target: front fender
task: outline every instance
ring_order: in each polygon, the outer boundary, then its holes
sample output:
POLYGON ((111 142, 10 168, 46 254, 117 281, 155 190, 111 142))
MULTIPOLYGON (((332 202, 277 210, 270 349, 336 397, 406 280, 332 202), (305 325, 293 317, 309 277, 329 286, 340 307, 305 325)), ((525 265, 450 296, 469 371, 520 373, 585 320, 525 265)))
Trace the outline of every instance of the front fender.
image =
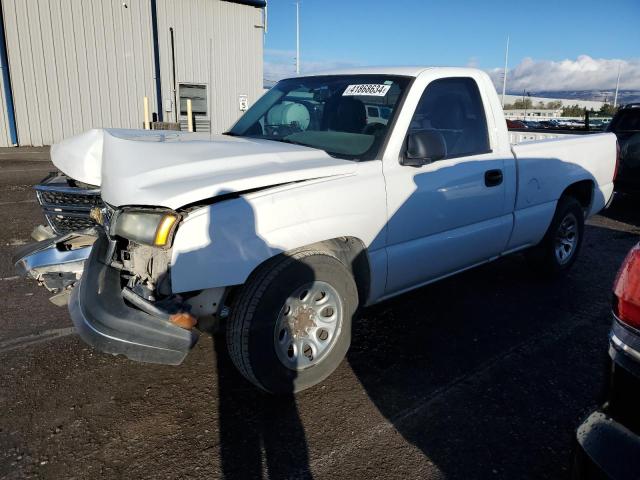
MULTIPOLYGON (((177 230, 173 245, 171 274, 172 290, 177 293, 181 292, 243 284, 251 272, 264 261, 277 254, 329 239, 347 236, 360 239, 369 251, 384 250, 386 220, 387 216, 384 185, 380 162, 374 161, 359 165, 359 173, 352 176, 318 180, 242 196, 203 207, 189 214, 177 230)), ((383 279, 387 272, 372 272, 372 276, 377 273, 383 279)))

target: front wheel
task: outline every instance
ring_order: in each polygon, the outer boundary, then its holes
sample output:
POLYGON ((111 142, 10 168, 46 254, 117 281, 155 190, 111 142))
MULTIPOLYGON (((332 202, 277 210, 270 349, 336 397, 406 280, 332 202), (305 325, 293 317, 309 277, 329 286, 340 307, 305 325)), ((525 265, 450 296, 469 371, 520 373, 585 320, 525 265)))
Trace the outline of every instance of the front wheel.
POLYGON ((583 207, 575 198, 566 196, 560 199, 551 223, 542 241, 527 252, 527 258, 532 268, 539 273, 551 276, 561 274, 569 270, 577 258, 582 243, 584 231, 584 216, 583 207))
POLYGON ((281 255, 266 262, 252 274, 233 302, 227 328, 227 344, 233 363, 244 377, 257 386, 271 393, 288 393, 297 392, 319 383, 334 371, 345 356, 350 344, 352 318, 357 308, 358 298, 356 284, 350 272, 343 263, 329 253, 315 250, 302 250, 289 255, 281 255))

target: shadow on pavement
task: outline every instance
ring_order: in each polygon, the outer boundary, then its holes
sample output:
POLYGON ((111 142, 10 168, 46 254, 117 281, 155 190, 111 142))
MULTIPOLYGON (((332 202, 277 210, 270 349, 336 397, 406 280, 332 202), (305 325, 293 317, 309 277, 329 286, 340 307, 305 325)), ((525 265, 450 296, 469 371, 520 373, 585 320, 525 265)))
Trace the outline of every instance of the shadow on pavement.
POLYGON ((224 335, 218 334, 213 337, 213 343, 217 366, 219 397, 220 450, 222 471, 225 479, 296 478, 304 479, 312 478, 309 472, 307 444, 293 393, 277 396, 264 393, 240 377, 228 355, 224 335))
MULTIPOLYGON (((606 256, 601 250, 584 245, 582 254, 567 277, 549 281, 541 280, 530 273, 523 258, 516 255, 436 283, 363 311, 354 328, 348 362, 375 406, 406 440, 420 449, 446 478, 568 478, 575 430, 582 419, 601 399, 607 371, 607 334, 610 324, 610 288, 619 264, 634 241, 628 238, 608 247, 606 256)), ((593 246, 601 246, 611 231, 596 227, 587 227, 586 237, 593 246)))
MULTIPOLYGON (((224 479, 299 478, 310 478, 307 445, 304 430, 300 420, 293 391, 297 375, 296 370, 287 370, 288 376, 283 376, 280 387, 282 392, 290 392, 280 395, 270 395, 258 389, 243 378, 233 364, 228 352, 224 332, 213 335, 213 348, 216 359, 215 366, 218 386, 219 438, 221 468, 224 479)), ((231 214, 237 221, 209 220, 209 236, 219 242, 227 242, 227 259, 246 258, 248 249, 256 255, 271 255, 271 249, 256 231, 254 210, 242 196, 227 200, 232 204, 231 214), (249 247, 242 243, 246 239, 253 241, 249 247)), ((175 264, 187 265, 187 270, 197 270, 208 259, 197 249, 180 255, 175 264)), ((265 328, 271 327, 271 331, 267 332, 268 344, 273 341, 273 324, 264 325, 265 321, 270 322, 274 319, 256 314, 252 321, 251 336, 264 334, 265 328)), ((303 274, 309 275, 308 268, 304 267, 303 274)), ((225 268, 232 269, 236 266, 232 263, 225 268)))

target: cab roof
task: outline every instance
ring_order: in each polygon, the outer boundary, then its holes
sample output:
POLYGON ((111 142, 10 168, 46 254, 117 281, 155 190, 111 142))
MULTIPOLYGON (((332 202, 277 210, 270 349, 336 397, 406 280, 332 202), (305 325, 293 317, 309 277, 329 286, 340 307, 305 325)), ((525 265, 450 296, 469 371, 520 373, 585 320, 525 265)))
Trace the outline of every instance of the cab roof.
POLYGON ((464 74, 477 73, 479 69, 460 67, 419 66, 389 66, 379 67, 374 66, 370 67, 357 67, 329 70, 300 75, 302 77, 332 75, 396 75, 401 76, 416 77, 427 70, 437 69, 445 70, 451 73, 454 71, 459 74, 464 74))

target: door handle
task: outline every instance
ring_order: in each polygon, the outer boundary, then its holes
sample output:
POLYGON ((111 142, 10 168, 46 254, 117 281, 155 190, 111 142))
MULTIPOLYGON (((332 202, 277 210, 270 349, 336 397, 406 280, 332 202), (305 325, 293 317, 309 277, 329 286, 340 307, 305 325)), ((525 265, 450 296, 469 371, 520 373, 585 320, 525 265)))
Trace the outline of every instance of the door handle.
POLYGON ((485 182, 486 187, 492 187, 499 186, 503 181, 503 174, 502 170, 498 169, 493 169, 495 170, 490 170, 486 171, 484 176, 485 182))

